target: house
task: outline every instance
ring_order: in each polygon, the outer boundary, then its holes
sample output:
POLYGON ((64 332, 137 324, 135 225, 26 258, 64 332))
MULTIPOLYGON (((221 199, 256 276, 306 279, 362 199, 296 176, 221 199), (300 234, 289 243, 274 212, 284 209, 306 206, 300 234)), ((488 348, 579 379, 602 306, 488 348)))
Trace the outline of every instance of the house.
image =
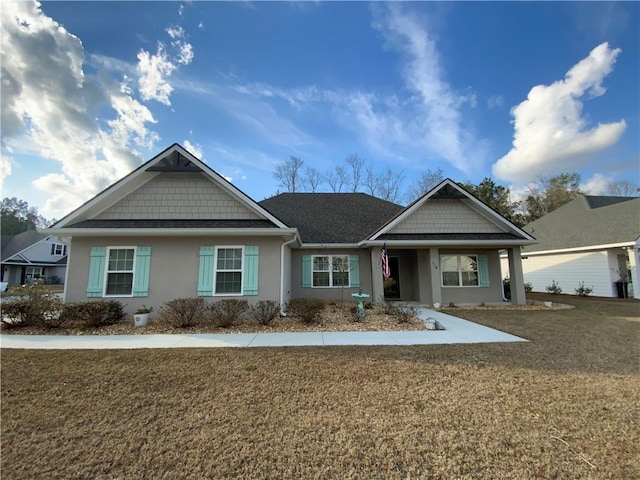
POLYGON ((52 236, 33 230, 29 230, 17 235, 11 236, 3 235, 1 239, 1 281, 11 285, 19 285, 31 283, 33 279, 41 279, 48 283, 64 283, 66 271, 68 251, 67 239, 58 240, 52 236))
POLYGON ((632 282, 627 285, 628 296, 640 298, 640 288, 634 287, 640 274, 640 260, 638 256, 640 245, 640 197, 621 197, 581 195, 570 202, 524 227, 524 230, 535 236, 539 243, 523 248, 523 270, 525 281, 531 283, 535 291, 543 291, 555 281, 565 294, 574 294, 582 281, 587 288, 593 288, 591 295, 607 297, 618 297, 618 288, 615 283, 622 278, 632 282))
MULTIPOLYGON (((506 249, 513 272, 521 272, 520 248, 536 240, 448 179, 405 208, 364 194, 282 194, 258 203, 175 143, 44 231, 49 235, 71 237, 73 247, 68 267, 65 301, 82 301, 94 298, 114 298, 123 301, 130 312, 143 304, 157 306, 178 297, 245 298, 250 301, 275 300, 285 305, 291 298, 303 297, 338 298, 362 291, 376 301, 384 297, 428 304, 503 302, 499 252, 506 249), (388 252, 390 276, 384 279, 381 259, 383 248, 388 252)), ((512 285, 513 303, 525 303, 523 276, 515 274, 512 285)))

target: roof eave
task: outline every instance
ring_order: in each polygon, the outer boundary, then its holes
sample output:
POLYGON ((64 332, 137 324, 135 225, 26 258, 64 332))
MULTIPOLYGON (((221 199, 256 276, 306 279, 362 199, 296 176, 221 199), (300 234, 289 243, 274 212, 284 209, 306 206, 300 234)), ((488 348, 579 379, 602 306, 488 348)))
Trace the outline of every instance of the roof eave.
POLYGON ((204 235, 227 236, 280 236, 297 234, 297 229, 293 228, 230 228, 226 229, 216 228, 62 228, 60 229, 46 229, 41 230, 51 235, 60 235, 68 237, 118 236, 200 236, 204 235))
POLYGON ((494 247, 499 248, 505 246, 524 246, 539 243, 535 240, 517 239, 514 240, 369 240, 361 243, 362 246, 382 246, 386 245, 387 247, 400 246, 406 247, 419 246, 441 247, 444 246, 475 246, 494 247))

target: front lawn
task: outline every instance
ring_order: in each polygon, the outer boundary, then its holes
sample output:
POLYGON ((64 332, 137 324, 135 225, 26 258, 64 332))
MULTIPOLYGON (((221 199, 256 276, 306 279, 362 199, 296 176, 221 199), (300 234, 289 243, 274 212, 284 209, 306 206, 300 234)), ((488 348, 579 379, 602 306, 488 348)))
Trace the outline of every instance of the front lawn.
POLYGON ((529 339, 529 343, 399 347, 317 347, 257 349, 199 349, 88 351, 48 351, 2 350, 1 421, 2 479, 45 478, 139 479, 264 478, 388 479, 429 478, 509 479, 562 478, 625 479, 640 477, 638 401, 640 394, 640 302, 571 298, 561 301, 576 303, 576 310, 452 310, 448 312, 529 339))

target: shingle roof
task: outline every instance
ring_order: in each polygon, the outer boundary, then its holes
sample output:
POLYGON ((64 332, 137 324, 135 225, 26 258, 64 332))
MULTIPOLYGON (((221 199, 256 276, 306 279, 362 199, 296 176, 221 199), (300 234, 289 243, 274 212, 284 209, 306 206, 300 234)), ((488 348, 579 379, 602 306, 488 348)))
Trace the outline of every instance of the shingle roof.
POLYGON ((614 197, 580 196, 567 204, 531 223, 524 227, 524 230, 532 234, 538 240, 538 244, 524 248, 524 252, 530 252, 563 249, 630 242, 634 242, 640 235, 640 197, 614 197))
POLYGON ((297 227, 303 243, 356 243, 365 239, 377 229, 404 208, 402 206, 362 193, 284 193, 259 202, 260 205, 291 227, 297 227))
POLYGON ((162 219, 124 219, 110 220, 93 219, 86 220, 70 225, 64 228, 156 228, 160 229, 169 228, 178 228, 182 229, 195 228, 278 228, 275 224, 269 220, 226 220, 214 219, 208 220, 204 219, 192 220, 162 219))
POLYGON ((23 250, 47 237, 47 234, 42 234, 35 230, 29 230, 14 236, 10 236, 2 235, 1 260, 4 261, 23 250))

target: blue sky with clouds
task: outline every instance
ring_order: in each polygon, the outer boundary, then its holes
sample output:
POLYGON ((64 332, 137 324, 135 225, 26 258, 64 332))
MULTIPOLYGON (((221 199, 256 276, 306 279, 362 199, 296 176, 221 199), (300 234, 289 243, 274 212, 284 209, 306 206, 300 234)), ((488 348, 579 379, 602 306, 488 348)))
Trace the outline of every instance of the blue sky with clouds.
POLYGON ((426 169, 439 169, 454 180, 478 182, 488 176, 520 193, 540 176, 579 171, 586 188, 595 194, 604 192, 609 181, 628 180, 639 184, 640 153, 640 20, 638 3, 520 2, 299 3, 295 2, 5 2, 2 6, 2 196, 17 196, 38 207, 46 217, 60 217, 174 142, 182 144, 258 201, 281 189, 272 175, 276 163, 295 155, 320 172, 330 172, 350 154, 357 154, 377 173, 391 168, 402 173, 406 190, 426 169))

